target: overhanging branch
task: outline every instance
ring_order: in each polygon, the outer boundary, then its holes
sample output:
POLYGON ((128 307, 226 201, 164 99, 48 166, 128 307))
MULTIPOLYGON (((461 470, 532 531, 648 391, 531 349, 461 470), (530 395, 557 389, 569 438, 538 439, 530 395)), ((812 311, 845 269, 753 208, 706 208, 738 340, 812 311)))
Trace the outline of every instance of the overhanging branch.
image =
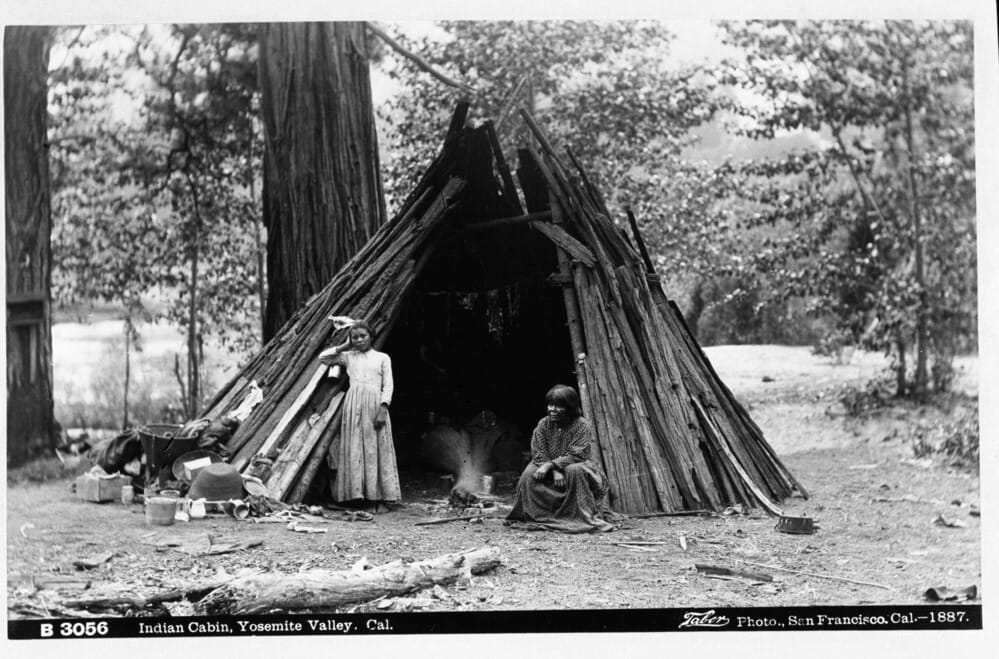
POLYGON ((454 80, 444 74, 434 67, 423 58, 409 50, 385 32, 368 21, 365 26, 374 34, 399 54, 413 62, 418 68, 428 73, 436 79, 445 84, 460 90, 465 93, 473 96, 477 93, 474 88, 466 84, 454 80))

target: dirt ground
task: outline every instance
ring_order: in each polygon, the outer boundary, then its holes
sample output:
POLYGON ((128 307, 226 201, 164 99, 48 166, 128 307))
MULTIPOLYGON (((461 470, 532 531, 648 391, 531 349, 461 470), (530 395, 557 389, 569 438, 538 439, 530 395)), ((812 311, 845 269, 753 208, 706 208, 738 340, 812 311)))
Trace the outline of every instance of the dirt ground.
MULTIPOLYGON (((84 503, 72 498, 69 479, 7 487, 8 617, 87 615, 63 606, 64 599, 116 594, 144 595, 197 585, 252 569, 292 573, 311 568, 347 569, 365 557, 373 566, 397 560, 420 560, 483 546, 499 547, 503 565, 466 583, 448 585, 442 598, 428 591, 356 606, 349 611, 409 611, 637 608, 713 606, 789 606, 923 603, 927 588, 981 586, 980 478, 938 460, 914 460, 909 437, 916 424, 940 424, 946 413, 936 408, 895 407, 861 418, 845 417, 835 391, 845 382, 864 382, 880 365, 877 356, 857 356, 843 366, 810 355, 805 348, 750 346, 709 349, 709 357, 811 497, 785 501, 786 514, 812 516, 821 528, 813 536, 777 533, 774 519, 760 511, 703 517, 664 517, 626 520, 611 534, 565 535, 505 527, 499 517, 417 527, 416 523, 446 514, 435 478, 403 473, 405 507, 367 521, 348 521, 333 512, 322 533, 296 533, 279 524, 260 524, 219 515, 166 527, 147 527, 141 505, 84 503), (214 543, 260 541, 260 546, 231 553, 194 556, 162 544, 204 542, 207 535, 214 543), (773 581, 711 576, 697 571, 695 563, 768 573, 773 581), (80 571, 72 562, 107 552, 112 556, 97 567, 80 571)), ((495 496, 500 510, 510 502, 515 473, 497 474, 495 496)), ((976 390, 976 360, 962 360, 960 387, 976 390)), ((152 615, 191 615, 191 605, 183 601, 145 612, 152 615)))

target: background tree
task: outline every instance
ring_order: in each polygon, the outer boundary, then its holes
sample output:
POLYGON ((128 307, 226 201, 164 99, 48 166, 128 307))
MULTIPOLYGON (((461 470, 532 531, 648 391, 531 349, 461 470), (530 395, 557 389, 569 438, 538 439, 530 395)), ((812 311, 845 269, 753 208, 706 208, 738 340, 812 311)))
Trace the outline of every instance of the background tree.
MULTIPOLYGON (((715 110, 710 82, 698 68, 671 69, 664 58, 672 36, 661 23, 652 22, 492 21, 446 21, 436 24, 442 32, 412 39, 397 37, 432 66, 475 90, 471 117, 494 120, 502 146, 513 150, 527 139, 521 122, 514 116, 520 107, 529 109, 559 142, 569 147, 600 176, 614 181, 620 173, 642 172, 664 156, 675 157, 690 138, 688 129, 709 119, 715 110)), ((459 98, 468 94, 468 89, 443 86, 437 79, 419 74, 411 60, 388 70, 400 87, 382 113, 394 158, 387 168, 393 198, 407 190, 438 146, 440 129, 459 98)))
POLYGON ((786 231, 748 267, 768 271, 778 294, 812 296, 816 307, 833 312, 840 332, 868 348, 883 350, 894 357, 897 393, 923 397, 931 387, 946 389, 951 377, 951 360, 957 348, 975 343, 975 233, 971 24, 960 22, 783 22, 725 23, 729 42, 743 49, 746 58, 731 62, 727 82, 751 92, 759 102, 742 104, 742 133, 755 138, 771 138, 783 131, 810 130, 826 138, 820 148, 742 167, 741 191, 763 210, 749 219, 754 226, 770 225, 786 231), (906 358, 911 349, 917 362, 910 383, 906 358), (933 357, 932 383, 927 360, 933 357))
POLYGON ((263 339, 268 340, 309 297, 319 291, 386 219, 371 96, 367 35, 363 23, 266 23, 259 28, 260 57, 259 66, 265 144, 263 194, 263 217, 268 230, 267 253, 268 293, 263 339))
POLYGON ((259 344, 258 290, 259 216, 254 191, 259 185, 259 131, 255 128, 256 96, 255 35, 251 29, 239 25, 148 28, 103 28, 67 33, 69 43, 65 64, 52 72, 53 158, 57 172, 56 215, 54 238, 57 261, 56 294, 66 304, 95 299, 123 307, 126 339, 142 317, 156 317, 142 306, 153 294, 166 301, 160 314, 184 330, 187 340, 187 369, 175 368, 181 389, 181 418, 196 415, 202 398, 202 349, 207 334, 229 341, 237 349, 259 344))
MULTIPOLYGON (((183 266, 175 269, 180 293, 168 312, 187 332, 187 361, 185 393, 187 419, 198 414, 202 400, 203 327, 213 319, 233 319, 252 299, 254 261, 244 262, 245 255, 253 253, 257 236, 254 188, 256 154, 254 128, 256 51, 251 28, 241 24, 173 26, 171 35, 174 52, 171 60, 161 59, 151 40, 140 40, 132 54, 159 88, 146 98, 148 132, 169 137, 168 152, 139 164, 139 171, 156 181, 156 191, 166 199, 180 220, 170 241, 181 250, 183 266), (212 273, 203 278, 201 270, 212 273)), ((256 320, 253 315, 243 315, 243 326, 256 320)))
MULTIPOLYGON (((674 37, 665 24, 654 22, 490 21, 474 22, 439 22, 440 33, 402 40, 428 63, 474 90, 473 117, 494 120, 504 148, 520 147, 529 139, 515 113, 522 106, 534 115, 557 144, 571 148, 604 193, 615 220, 625 225, 625 210, 631 207, 671 296, 685 298, 688 320, 695 332, 704 306, 702 291, 713 288, 728 260, 738 254, 740 244, 727 224, 715 187, 720 181, 709 165, 691 161, 687 152, 700 139, 695 129, 709 125, 731 101, 719 91, 714 75, 703 65, 679 64, 670 57, 670 45, 674 37)), ((386 177, 390 199, 402 199, 425 162, 439 146, 439 131, 458 97, 470 93, 464 89, 442 86, 437 80, 416 73, 411 62, 390 69, 401 89, 381 110, 390 151, 386 177)))
POLYGON ((51 268, 50 229, 51 225, 50 188, 47 141, 47 72, 52 35, 48 27, 6 27, 4 37, 5 187, 7 338, 7 461, 12 466, 56 445, 56 435, 53 414, 50 284, 51 268))
MULTIPOLYGON (((710 70, 702 65, 680 65, 670 57, 673 36, 665 25, 657 22, 487 21, 439 22, 440 33, 412 39, 397 37, 429 64, 473 89, 472 117, 494 120, 504 148, 520 147, 529 139, 515 115, 522 106, 534 115, 557 144, 571 148, 606 195, 615 220, 625 224, 625 208, 631 207, 671 295, 686 298, 687 317, 695 331, 705 305, 702 293, 721 281, 729 260, 741 253, 741 244, 729 226, 716 187, 726 183, 706 164, 691 161, 687 152, 699 139, 695 129, 710 124, 729 103, 710 70)), ((390 199, 402 199, 439 144, 441 128, 458 98, 469 93, 419 73, 411 62, 405 61, 388 71, 401 87, 380 112, 390 150, 386 178, 390 199)))

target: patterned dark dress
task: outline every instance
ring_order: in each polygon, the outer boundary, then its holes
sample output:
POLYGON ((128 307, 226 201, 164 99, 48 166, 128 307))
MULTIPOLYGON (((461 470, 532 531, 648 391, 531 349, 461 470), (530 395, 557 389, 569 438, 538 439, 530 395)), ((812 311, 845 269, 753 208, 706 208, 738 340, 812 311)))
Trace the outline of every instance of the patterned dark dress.
POLYGON ((605 501, 608 488, 606 479, 597 465, 590 461, 591 444, 593 440, 592 428, 586 418, 578 417, 563 428, 546 416, 539 421, 532 438, 532 459, 523 472, 518 481, 514 505, 507 519, 562 532, 574 533, 611 530, 613 526, 603 518, 610 512, 605 509, 605 501), (533 475, 539 467, 549 461, 555 464, 542 481, 536 480, 533 475), (557 469, 565 476, 564 488, 556 488, 553 483, 553 475, 557 469))

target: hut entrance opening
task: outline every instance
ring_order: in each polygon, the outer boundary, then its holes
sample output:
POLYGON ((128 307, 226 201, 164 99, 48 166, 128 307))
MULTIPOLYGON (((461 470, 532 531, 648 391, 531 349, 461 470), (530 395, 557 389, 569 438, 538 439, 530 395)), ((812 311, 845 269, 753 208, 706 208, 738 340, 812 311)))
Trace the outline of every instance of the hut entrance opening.
MULTIPOLYGON (((440 239, 422 271, 382 347, 392 357, 395 388, 392 415, 400 469, 407 473, 430 469, 426 455, 421 455, 420 436, 436 425, 466 426, 485 410, 491 411, 508 434, 516 427, 521 450, 528 450, 530 432, 543 410, 543 395, 555 382, 576 386, 562 290, 550 277, 558 268, 554 245, 524 221, 507 224, 477 224, 465 220, 440 239)), ((502 450, 509 452, 516 447, 508 442, 502 450)), ((497 462, 508 465, 510 456, 497 462)))

